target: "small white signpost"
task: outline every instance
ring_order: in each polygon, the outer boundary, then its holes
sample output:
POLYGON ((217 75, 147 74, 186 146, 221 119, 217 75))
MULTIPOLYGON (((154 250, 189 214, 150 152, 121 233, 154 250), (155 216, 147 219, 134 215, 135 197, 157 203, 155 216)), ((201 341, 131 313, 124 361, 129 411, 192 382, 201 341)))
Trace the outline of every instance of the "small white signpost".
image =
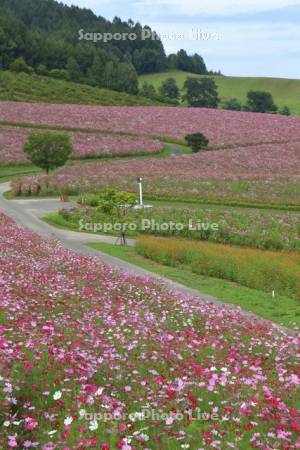
POLYGON ((137 179, 138 189, 138 204, 133 208, 136 209, 147 209, 152 208, 152 205, 145 205, 143 201, 143 179, 142 177, 138 177, 137 179))

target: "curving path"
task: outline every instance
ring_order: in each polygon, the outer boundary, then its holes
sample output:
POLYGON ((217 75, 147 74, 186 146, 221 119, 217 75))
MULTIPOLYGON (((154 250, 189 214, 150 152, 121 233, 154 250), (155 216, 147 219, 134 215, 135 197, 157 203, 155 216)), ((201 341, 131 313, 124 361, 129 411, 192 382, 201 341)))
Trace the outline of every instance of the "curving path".
MULTIPOLYGON (((53 198, 12 200, 6 200, 2 194, 10 189, 10 183, 4 183, 0 185, 0 210, 13 219, 20 226, 25 227, 44 237, 58 240, 67 248, 85 255, 97 257, 103 262, 108 264, 119 270, 121 270, 135 276, 144 276, 154 278, 164 284, 167 288, 198 297, 203 301, 210 302, 220 305, 224 304, 213 297, 212 297, 163 277, 148 271, 122 260, 85 246, 86 243, 97 242, 115 243, 116 238, 102 235, 95 235, 56 228, 42 221, 40 218, 48 213, 58 211, 63 206, 71 206, 73 203, 62 203, 58 200, 53 198)), ((134 245, 134 240, 128 240, 129 245, 134 245)))

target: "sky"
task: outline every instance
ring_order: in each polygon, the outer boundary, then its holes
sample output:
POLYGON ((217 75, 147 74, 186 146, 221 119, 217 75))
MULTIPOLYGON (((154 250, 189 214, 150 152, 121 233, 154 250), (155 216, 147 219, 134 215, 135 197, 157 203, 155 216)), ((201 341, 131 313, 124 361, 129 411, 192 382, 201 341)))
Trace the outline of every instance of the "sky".
POLYGON ((61 0, 65 3, 92 9, 94 13, 110 20, 117 16, 124 20, 131 19, 150 26, 160 34, 167 54, 171 53, 183 48, 189 53, 198 53, 203 56, 209 69, 218 70, 229 76, 262 76, 292 78, 300 78, 300 0, 100 0, 61 0))

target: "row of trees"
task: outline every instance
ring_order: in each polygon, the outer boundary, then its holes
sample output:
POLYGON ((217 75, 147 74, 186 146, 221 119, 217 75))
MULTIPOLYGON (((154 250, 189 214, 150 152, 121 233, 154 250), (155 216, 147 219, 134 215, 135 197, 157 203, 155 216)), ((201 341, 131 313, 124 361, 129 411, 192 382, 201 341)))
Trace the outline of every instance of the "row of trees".
POLYGON ((286 106, 279 108, 274 102, 272 94, 268 92, 262 91, 258 91, 250 90, 247 94, 247 99, 246 104, 243 104, 235 98, 231 98, 227 99, 222 103, 221 107, 224 109, 242 111, 246 111, 255 112, 276 114, 277 113, 283 115, 291 115, 289 108, 286 106))
POLYGON ((74 57, 69 57, 67 61, 66 68, 60 69, 48 69, 44 64, 40 64, 35 68, 28 65, 22 57, 18 58, 9 65, 9 69, 14 72, 21 72, 31 74, 35 73, 39 75, 76 82, 78 83, 83 82, 91 85, 136 95, 138 92, 138 77, 133 65, 125 61, 120 61, 113 57, 108 59, 102 58, 97 54, 90 69, 84 77, 77 62, 74 57))
POLYGON ((222 102, 219 96, 217 84, 214 79, 210 77, 198 78, 188 77, 185 81, 182 95, 175 79, 170 77, 162 83, 157 92, 153 85, 146 82, 143 85, 140 92, 143 96, 153 99, 158 99, 178 104, 182 101, 186 101, 189 106, 195 107, 216 108, 221 107, 222 109, 268 113, 277 113, 285 115, 291 114, 287 105, 280 110, 276 105, 271 94, 263 91, 256 91, 252 90, 247 93, 247 100, 245 105, 242 105, 241 102, 234 98, 226 99, 222 102))

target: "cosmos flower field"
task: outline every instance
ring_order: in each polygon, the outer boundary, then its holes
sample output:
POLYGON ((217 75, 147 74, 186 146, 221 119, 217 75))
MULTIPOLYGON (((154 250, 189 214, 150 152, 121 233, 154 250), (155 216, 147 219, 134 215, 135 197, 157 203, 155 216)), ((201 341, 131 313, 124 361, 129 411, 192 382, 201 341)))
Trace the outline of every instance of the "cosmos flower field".
POLYGON ((109 187, 135 191, 136 176, 142 176, 145 180, 145 193, 159 196, 173 196, 194 198, 217 198, 237 200, 249 200, 260 202, 299 204, 298 194, 300 185, 300 142, 285 144, 270 144, 204 152, 191 155, 186 155, 160 159, 159 164, 155 158, 139 159, 137 158, 125 161, 118 161, 100 162, 79 166, 67 166, 48 176, 42 175, 22 178, 15 181, 13 187, 15 193, 57 192, 64 188, 71 193, 78 193, 82 191, 93 191, 109 187))
MULTIPOLYGON (((135 137, 107 134, 83 133, 71 133, 71 139, 74 149, 73 158, 81 158, 105 156, 118 156, 134 154, 145 154, 158 153, 163 150, 163 144, 157 140, 145 139, 141 137, 135 137)), ((0 129, 0 164, 6 164, 27 163, 29 162, 23 150, 23 147, 31 133, 38 130, 27 128, 3 126, 0 129)))
POLYGON ((65 249, 57 242, 44 240, 33 233, 17 227, 12 220, 0 213, 0 386, 1 448, 35 448, 44 450, 95 449, 218 449, 299 449, 300 413, 296 406, 300 387, 299 354, 300 337, 262 320, 245 316, 238 309, 203 303, 198 299, 170 292, 149 279, 135 278, 114 271, 93 258, 81 256, 65 249))
POLYGON ((298 117, 230 111, 209 109, 174 107, 126 107, 40 104, 7 102, 1 102, 0 121, 4 122, 23 123, 38 125, 57 126, 67 128, 77 128, 111 132, 122 132, 130 134, 154 136, 166 136, 181 139, 187 134, 200 131, 208 137, 212 146, 241 145, 265 143, 300 141, 300 118, 298 117))

